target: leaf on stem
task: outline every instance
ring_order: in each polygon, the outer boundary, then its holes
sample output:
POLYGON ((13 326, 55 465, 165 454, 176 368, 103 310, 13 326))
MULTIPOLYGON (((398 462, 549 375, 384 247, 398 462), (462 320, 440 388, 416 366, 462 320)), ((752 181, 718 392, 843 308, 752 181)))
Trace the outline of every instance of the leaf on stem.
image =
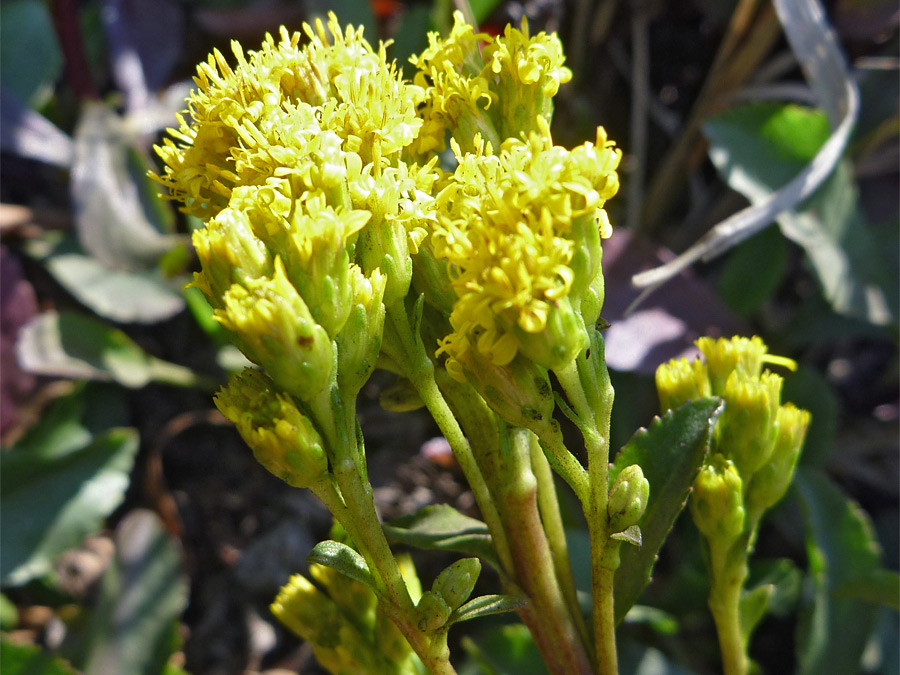
POLYGON ((474 599, 461 606, 451 614, 446 625, 479 617, 508 612, 515 611, 524 606, 528 602, 524 598, 502 595, 486 595, 474 599))
POLYGON ((684 506, 694 479, 707 453, 713 426, 723 407, 719 398, 710 398, 691 402, 654 420, 648 428, 639 430, 617 456, 610 470, 610 483, 626 467, 633 464, 639 465, 650 484, 650 494, 647 507, 638 525, 642 534, 642 546, 627 546, 621 553, 621 564, 615 575, 615 606, 616 622, 620 623, 646 587, 658 552, 678 515, 684 506))
POLYGON ((442 504, 426 506, 413 514, 396 519, 387 524, 383 528, 389 542, 393 544, 402 544, 425 550, 436 550, 451 551, 479 557, 499 570, 499 564, 487 526, 481 521, 464 515, 449 505, 442 504))
POLYGON ((325 540, 316 545, 307 557, 307 562, 319 564, 331 568, 348 577, 377 590, 377 588, 371 573, 363 557, 356 551, 347 545, 333 540, 325 540))

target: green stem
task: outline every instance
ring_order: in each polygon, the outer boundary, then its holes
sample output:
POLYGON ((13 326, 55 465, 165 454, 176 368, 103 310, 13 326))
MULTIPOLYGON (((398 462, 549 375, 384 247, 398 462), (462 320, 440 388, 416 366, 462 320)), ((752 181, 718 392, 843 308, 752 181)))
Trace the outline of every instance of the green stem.
POLYGON ((718 556, 712 550, 711 561, 711 587, 708 603, 715 622, 722 658, 724 675, 748 675, 749 661, 746 651, 746 645, 740 623, 740 602, 742 590, 748 573, 745 555, 731 561, 727 559, 727 551, 718 556))
POLYGON ((530 630, 550 672, 559 675, 589 674, 593 672, 589 656, 580 639, 579 632, 569 612, 569 607, 556 575, 540 572, 554 569, 554 560, 539 512, 537 500, 537 481, 530 467, 530 433, 523 429, 515 429, 501 435, 502 513, 510 538, 517 581, 532 602, 519 614, 530 630))
POLYGON ((412 331, 406 309, 401 300, 387 309, 387 315, 394 330, 392 335, 386 329, 383 345, 396 336, 403 353, 399 359, 389 353, 397 362, 405 366, 404 375, 410 380, 450 446, 468 482, 483 517, 497 545, 505 539, 501 521, 487 484, 469 443, 457 419, 449 407, 436 382, 434 365, 427 353, 421 339, 412 331))
POLYGON ((589 499, 589 483, 588 474, 580 463, 571 453, 565 445, 562 433, 555 420, 549 420, 545 423, 537 424, 531 429, 539 439, 546 458, 552 467, 568 484, 583 505, 589 499))
POLYGON ((618 671, 615 637, 615 622, 613 592, 613 577, 618 564, 618 543, 610 539, 608 516, 609 478, 609 434, 611 410, 614 394, 604 356, 602 336, 594 330, 590 348, 567 367, 554 371, 579 421, 588 457, 589 499, 582 501, 591 543, 593 623, 598 672, 604 675, 615 675, 618 671))
POLYGON ((539 443, 536 435, 529 433, 531 466, 537 482, 537 492, 538 506, 553 560, 554 570, 569 609, 569 613, 578 631, 582 643, 588 651, 592 651, 587 629, 582 616, 577 596, 577 591, 571 567, 564 527, 553 475, 550 465, 539 443))

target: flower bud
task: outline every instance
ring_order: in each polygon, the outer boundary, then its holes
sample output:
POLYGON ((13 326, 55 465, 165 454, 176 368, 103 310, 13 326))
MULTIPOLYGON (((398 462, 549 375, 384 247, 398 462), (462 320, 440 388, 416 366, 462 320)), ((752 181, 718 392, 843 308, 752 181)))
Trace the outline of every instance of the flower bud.
POLYGON ((744 377, 751 379, 760 377, 763 359, 767 351, 765 343, 757 336, 750 338, 736 336, 731 338, 720 338, 716 340, 709 337, 701 337, 695 343, 705 358, 709 375, 712 394, 718 396, 724 396, 726 384, 732 372, 737 368, 742 372, 744 377))
POLYGON ((349 316, 336 341, 338 352, 338 385, 346 394, 356 394, 369 378, 375 366, 381 346, 385 312, 385 308, 382 300, 385 290, 386 276, 377 269, 367 277, 357 266, 352 265, 349 280, 352 291, 352 306, 349 316))
POLYGON ((581 351, 588 347, 589 340, 584 324, 579 314, 575 311, 569 298, 565 297, 555 300, 546 317, 546 322, 542 329, 536 332, 523 328, 521 320, 509 328, 518 341, 519 351, 535 363, 549 370, 560 369, 569 365, 581 351))
POLYGON ((735 369, 727 381, 724 396, 726 407, 717 428, 717 450, 734 462, 743 479, 747 480, 768 461, 774 447, 775 433, 774 425, 780 399, 781 377, 768 371, 758 379, 752 379, 744 375, 740 369, 735 369))
MULTIPOLYGON (((455 364, 460 367, 466 379, 471 383, 491 409, 510 425, 530 429, 552 419, 555 403, 551 384, 546 370, 520 355, 504 366, 497 366, 475 350, 466 350, 455 364)), ((454 376, 448 364, 448 372, 454 376)))
POLYGON ((344 615, 355 618, 360 625, 370 629, 374 628, 374 611, 377 603, 377 599, 373 590, 368 586, 345 575, 330 567, 313 563, 309 568, 309 575, 325 589, 330 597, 338 606, 344 615))
POLYGON ((310 419, 300 411, 290 397, 276 392, 271 381, 261 372, 248 368, 233 377, 216 395, 215 403, 224 416, 233 422, 258 461, 269 471, 294 487, 310 487, 328 474, 328 464, 322 440, 310 419))
POLYGON ((465 558, 454 563, 442 571, 436 579, 432 587, 432 591, 442 597, 451 610, 455 610, 467 601, 473 589, 481 570, 481 564, 478 558, 465 558))
POLYGON ((711 396, 710 385, 706 368, 701 360, 697 359, 691 360, 681 358, 672 360, 659 366, 655 376, 657 389, 660 401, 660 408, 663 412, 676 409, 688 401, 704 398, 711 396))
POLYGON ((447 603, 439 594, 430 590, 423 593, 416 607, 416 618, 418 629, 425 631, 431 631, 436 630, 445 625, 452 611, 451 607, 447 603))
POLYGON ((263 277, 270 277, 273 271, 273 260, 264 242, 256 237, 244 212, 228 208, 222 211, 203 228, 195 231, 192 236, 194 246, 203 270, 195 274, 194 283, 204 294, 214 308, 222 308, 223 297, 233 283, 241 284, 263 277))
POLYGON ((797 408, 788 402, 778 409, 775 424, 775 437, 774 448, 768 462, 754 474, 747 491, 746 501, 748 513, 753 514, 758 517, 782 498, 789 487, 805 438, 806 433, 811 417, 808 411, 797 408))
POLYGON ((264 368, 280 388, 303 400, 309 400, 330 384, 333 367, 333 344, 327 333, 313 318, 305 302, 288 279, 280 259, 276 259, 274 277, 249 281, 244 285, 234 284, 224 296, 224 307, 215 311, 215 316, 220 323, 235 334, 236 344, 249 359, 264 368))
POLYGON ((646 508, 649 498, 650 486, 639 465, 634 464, 626 467, 619 473, 610 490, 607 508, 608 512, 610 533, 615 534, 623 531, 639 522, 646 508))
POLYGON ((709 540, 723 546, 728 546, 742 534, 745 520, 741 478, 734 463, 717 454, 713 456, 709 464, 703 467, 694 482, 693 493, 690 498, 690 508, 693 519, 701 533, 709 540))

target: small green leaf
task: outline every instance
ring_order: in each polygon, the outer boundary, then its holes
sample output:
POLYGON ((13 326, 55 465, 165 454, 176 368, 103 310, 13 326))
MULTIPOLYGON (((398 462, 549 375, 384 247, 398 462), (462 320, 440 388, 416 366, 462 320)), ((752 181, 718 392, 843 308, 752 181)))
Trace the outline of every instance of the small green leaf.
POLYGON ((99 530, 103 521, 122 501, 130 479, 130 473, 139 444, 137 432, 131 428, 111 429, 82 446, 66 449, 17 447, 0 455, 0 528, 3 532, 4 545, 0 549, 0 567, 4 584, 18 585, 51 572, 57 557, 66 550, 80 543, 85 536, 99 530))
POLYGON ((347 545, 333 540, 325 540, 316 545, 307 557, 307 562, 319 564, 333 569, 348 577, 375 589, 376 585, 364 559, 359 553, 347 545))
POLYGON ((527 599, 502 595, 488 595, 478 597, 466 603, 453 612, 447 622, 448 624, 473 619, 478 617, 515 611, 527 604, 527 599))
POLYGON ((128 388, 140 388, 153 381, 180 386, 212 386, 189 369, 151 356, 123 332, 89 316, 68 312, 59 313, 49 311, 38 315, 22 328, 17 345, 17 355, 23 368, 35 374, 116 382, 128 388))
POLYGON ((745 642, 749 639, 758 623, 766 613, 769 601, 774 592, 774 586, 769 584, 765 584, 756 587, 750 591, 744 592, 740 600, 739 612, 741 632, 745 642))
POLYGON ((798 672, 804 675, 836 675, 858 671, 861 657, 873 631, 881 608, 876 605, 850 597, 841 597, 837 590, 875 574, 880 568, 881 554, 870 521, 860 506, 848 498, 821 472, 799 467, 794 482, 807 519, 807 553, 809 561, 809 571, 814 593, 810 603, 803 609, 798 636, 798 672))
POLYGON ((173 628, 187 602, 187 583, 183 574, 179 552, 154 513, 145 509, 131 512, 118 526, 115 537, 116 553, 111 566, 104 575, 98 604, 94 612, 89 632, 87 657, 84 671, 90 673, 132 673, 136 675, 157 675, 163 671, 175 644, 172 639, 173 628))
POLYGON ((414 514, 396 519, 384 525, 384 530, 389 542, 411 546, 426 550, 436 550, 451 551, 479 557, 499 569, 499 565, 487 527, 483 522, 464 515, 448 504, 426 506, 414 514))
POLYGON ((4 675, 77 675, 77 671, 62 660, 46 652, 35 645, 14 643, 3 635, 0 639, 0 661, 4 675))
POLYGON ((748 317, 769 300, 781 285, 788 268, 788 244, 778 230, 770 227, 741 243, 730 252, 717 283, 717 294, 729 308, 741 316, 748 317), (766 264, 759 264, 764 260, 766 264))
POLYGON ((610 483, 614 482, 618 473, 631 464, 639 464, 650 485, 650 495, 647 507, 639 523, 643 541, 640 547, 630 546, 621 551, 621 564, 615 575, 615 603, 617 623, 621 621, 647 585, 658 552, 679 513, 683 508, 698 470, 706 456, 713 426, 722 409, 721 399, 703 399, 689 403, 654 420, 648 429, 639 430, 617 456, 610 470, 610 483))
POLYGON ((615 540, 627 542, 637 547, 641 547, 642 543, 642 535, 640 527, 638 525, 634 525, 621 532, 611 535, 610 538, 615 540))

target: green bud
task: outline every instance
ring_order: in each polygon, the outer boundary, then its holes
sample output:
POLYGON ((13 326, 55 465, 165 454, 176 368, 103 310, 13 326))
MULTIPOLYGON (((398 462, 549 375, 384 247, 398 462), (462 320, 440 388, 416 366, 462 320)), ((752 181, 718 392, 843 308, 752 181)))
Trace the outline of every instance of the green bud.
POLYGON ((747 480, 768 461, 774 447, 775 433, 775 419, 780 401, 781 377, 768 371, 758 379, 751 379, 739 370, 732 371, 725 388, 724 397, 726 406, 717 428, 717 450, 734 462, 743 479, 747 480))
POLYGON ((224 308, 216 310, 215 315, 221 324, 234 333, 236 344, 249 359, 264 368, 280 388, 303 400, 309 400, 329 385, 333 367, 333 344, 327 333, 313 318, 305 302, 288 279, 280 259, 276 259, 274 277, 251 280, 245 285, 234 284, 224 296, 224 308))
POLYGON ((555 406, 553 391, 546 370, 520 355, 504 366, 497 366, 475 349, 463 353, 458 361, 467 379, 479 393, 490 408, 508 423, 514 426, 531 429, 551 420, 555 406))
POLYGON ((788 403, 778 409, 775 425, 775 437, 774 448, 769 461, 754 474, 747 491, 746 501, 748 513, 758 518, 781 499, 787 491, 793 477, 811 417, 809 413, 788 403))
POLYGON ((290 279, 308 305, 315 320, 334 338, 343 327, 353 307, 353 286, 350 279, 352 273, 348 245, 370 218, 369 212, 351 210, 339 212, 325 206, 321 199, 307 199, 302 211, 298 208, 293 215, 285 260, 285 265, 290 279))
POLYGON ((425 631, 431 631, 436 630, 445 625, 452 611, 452 610, 445 600, 438 594, 430 590, 423 593, 416 607, 416 621, 419 629, 425 631))
POLYGON ((690 510, 694 521, 701 533, 708 539, 723 547, 728 546, 742 534, 745 520, 741 478, 734 463, 717 454, 713 456, 709 464, 703 467, 694 482, 690 502, 690 510))
MULTIPOLYGON (((535 363, 549 370, 560 369, 569 365, 581 351, 587 348, 589 339, 580 315, 573 307, 569 297, 563 297, 556 300, 548 313, 545 327, 538 332, 526 332, 518 322, 505 327, 517 338, 520 353, 535 363)), ((505 323, 498 316, 498 323, 505 323)))
POLYGON ((256 237, 245 214, 235 209, 226 208, 207 223, 206 227, 194 231, 192 236, 194 247, 203 270, 195 274, 193 284, 201 290, 214 308, 223 308, 223 297, 234 283, 242 284, 262 277, 271 277, 273 270, 273 259, 264 242, 256 237))
POLYGON ((599 320, 604 299, 605 289, 601 265, 602 257, 602 249, 600 227, 594 215, 577 217, 572 220, 572 237, 576 242, 570 266, 573 271, 573 279, 570 294, 575 304, 579 305, 584 324, 589 327, 595 325, 599 320))
POLYGON ((650 486, 639 465, 634 464, 626 467, 619 473, 610 490, 608 503, 609 529, 611 533, 615 534, 623 531, 639 522, 646 508, 649 498, 650 486))
MULTIPOLYGON (((412 278, 412 261, 410 255, 407 229, 401 224, 383 217, 375 219, 361 232, 358 242, 358 259, 364 271, 371 273, 379 269, 386 278, 384 301, 386 307, 405 297, 408 293, 412 278)), ((398 205, 394 204, 392 211, 396 211, 398 205)), ((376 213, 385 213, 379 209, 376 213)), ((391 206, 378 204, 387 208, 391 206)))
POLYGON ((655 376, 657 389, 660 401, 660 408, 663 412, 676 409, 685 403, 689 401, 711 396, 711 390, 706 368, 701 360, 697 359, 691 360, 681 358, 672 360, 659 366, 655 376))
POLYGON ((455 610, 467 601, 475 585, 481 570, 481 562, 476 558, 465 558, 454 563, 442 571, 436 579, 432 587, 432 591, 442 597, 451 610, 455 610))
POLYGON ((354 264, 350 271, 350 281, 353 297, 353 304, 349 316, 336 341, 338 352, 338 385, 347 395, 355 395, 368 380, 375 366, 381 346, 385 314, 385 307, 382 301, 387 277, 377 269, 368 277, 354 264))
POLYGON ((294 487, 310 487, 328 474, 328 463, 321 438, 310 419, 301 412, 290 397, 276 392, 273 384, 264 374, 247 367, 240 373, 232 377, 228 384, 219 391, 215 398, 215 403, 224 416, 233 422, 258 461, 269 471, 294 487))

